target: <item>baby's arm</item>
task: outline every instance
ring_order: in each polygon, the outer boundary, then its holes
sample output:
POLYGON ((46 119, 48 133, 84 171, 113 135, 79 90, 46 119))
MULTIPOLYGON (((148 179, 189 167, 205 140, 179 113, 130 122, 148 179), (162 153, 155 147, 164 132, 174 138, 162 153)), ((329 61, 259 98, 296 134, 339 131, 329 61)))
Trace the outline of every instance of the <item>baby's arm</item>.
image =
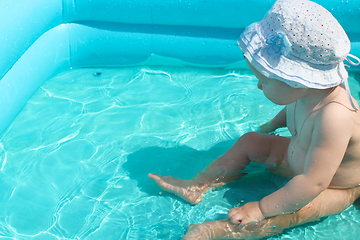
POLYGON ((323 112, 316 117, 310 145, 306 156, 303 173, 296 176, 292 179, 282 188, 270 195, 262 199, 259 204, 264 216, 267 217, 296 211, 309 203, 330 185, 332 179, 342 161, 352 134, 353 124, 348 110, 339 105, 329 105, 323 112))
POLYGON ((269 133, 275 131, 277 128, 286 127, 286 107, 284 107, 273 119, 260 126, 260 132, 267 133, 269 133))
POLYGON ((265 197, 259 202, 248 203, 243 206, 238 208, 234 208, 229 211, 229 217, 232 223, 240 223, 256 222, 261 220, 265 217, 269 217, 291 212, 295 212, 312 201, 323 191, 327 189, 343 158, 353 131, 353 121, 349 114, 348 110, 339 105, 327 106, 331 110, 323 109, 322 113, 317 116, 315 121, 310 144, 305 160, 303 173, 296 176, 287 183, 284 187, 273 193, 265 197))

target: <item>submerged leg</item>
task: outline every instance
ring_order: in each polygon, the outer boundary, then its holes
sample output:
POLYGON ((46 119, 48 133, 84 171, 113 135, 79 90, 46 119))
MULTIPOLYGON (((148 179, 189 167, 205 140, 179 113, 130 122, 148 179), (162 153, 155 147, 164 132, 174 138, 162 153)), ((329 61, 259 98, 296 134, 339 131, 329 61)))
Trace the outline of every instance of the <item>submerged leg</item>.
POLYGON ((341 212, 351 205, 356 199, 360 197, 360 187, 349 189, 327 189, 311 202, 296 212, 288 214, 280 215, 262 220, 258 223, 252 223, 244 225, 236 225, 231 223, 228 219, 200 224, 191 224, 187 233, 182 239, 187 240, 191 240, 224 239, 228 238, 233 239, 256 238, 266 237, 280 233, 285 229, 301 225, 310 222, 318 221, 322 218, 333 214, 337 214, 341 212))
POLYGON ((149 178, 155 180, 158 185, 164 190, 174 194, 182 198, 186 201, 192 204, 196 204, 202 200, 204 194, 211 188, 215 188, 226 184, 229 182, 237 180, 245 174, 240 172, 252 161, 264 164, 271 167, 283 167, 288 168, 287 166, 283 166, 286 158, 286 152, 290 139, 283 137, 258 133, 247 133, 237 140, 233 146, 223 155, 216 159, 211 163, 193 179, 185 180, 177 179, 169 176, 165 177, 155 174, 148 174, 149 178))

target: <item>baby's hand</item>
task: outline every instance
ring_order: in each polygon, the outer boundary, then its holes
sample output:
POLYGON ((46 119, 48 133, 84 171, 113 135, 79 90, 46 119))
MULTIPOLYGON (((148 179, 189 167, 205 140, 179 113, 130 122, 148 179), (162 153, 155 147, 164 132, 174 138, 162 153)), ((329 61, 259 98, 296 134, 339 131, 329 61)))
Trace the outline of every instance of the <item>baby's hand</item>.
POLYGON ((243 206, 230 209, 228 215, 230 219, 230 221, 234 224, 244 224, 258 222, 265 218, 264 217, 261 211, 259 206, 259 202, 250 202, 243 205, 243 206))

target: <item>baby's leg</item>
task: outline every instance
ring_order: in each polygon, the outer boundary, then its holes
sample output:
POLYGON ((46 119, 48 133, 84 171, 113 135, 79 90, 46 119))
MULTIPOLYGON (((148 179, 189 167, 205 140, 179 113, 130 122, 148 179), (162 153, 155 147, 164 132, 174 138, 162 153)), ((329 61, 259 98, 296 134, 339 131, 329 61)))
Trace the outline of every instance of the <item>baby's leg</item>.
POLYGON ((207 192, 211 187, 215 188, 238 179, 245 174, 239 173, 252 161, 265 164, 265 165, 273 167, 281 167, 286 158, 287 150, 290 139, 283 137, 258 133, 247 133, 237 140, 235 144, 223 155, 218 158, 211 163, 193 179, 187 180, 176 179, 172 177, 165 177, 155 174, 149 174, 150 178, 155 180, 158 185, 164 190, 175 194, 192 204, 196 204, 202 200, 203 194, 207 192))
POLYGON ((201 240, 225 238, 237 239, 265 237, 280 233, 285 229, 301 225, 310 222, 318 221, 322 218, 333 214, 337 214, 341 212, 351 205, 356 199, 360 197, 360 187, 349 189, 328 189, 321 193, 318 197, 295 213, 280 215, 270 218, 265 219, 256 224, 238 225, 232 224, 228 219, 200 224, 193 224, 189 227, 188 232, 183 238, 187 240, 196 239, 201 240))

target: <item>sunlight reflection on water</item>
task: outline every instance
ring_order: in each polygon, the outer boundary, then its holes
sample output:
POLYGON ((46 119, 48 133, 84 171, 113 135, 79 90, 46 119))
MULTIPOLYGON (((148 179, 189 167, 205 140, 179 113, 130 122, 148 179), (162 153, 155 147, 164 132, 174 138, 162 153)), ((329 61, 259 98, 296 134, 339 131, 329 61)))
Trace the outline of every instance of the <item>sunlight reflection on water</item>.
MULTIPOLYGON (((179 199, 161 191, 153 182, 148 180, 147 173, 151 172, 189 178, 222 153, 240 136, 249 131, 256 131, 259 125, 273 117, 281 108, 268 101, 256 87, 257 80, 248 71, 183 67, 143 67, 112 69, 77 69, 62 73, 47 81, 33 96, 9 128, 1 135, 0 150, 0 211, 0 236, 21 239, 179 239, 191 223, 225 218, 229 209, 239 203, 258 199, 280 187, 286 181, 263 171, 262 166, 254 165, 249 166, 250 174, 236 184, 209 192, 200 204, 192 206, 179 199)), ((316 225, 295 228, 273 239, 312 239, 311 234, 323 234, 328 239, 336 239, 332 227, 338 226, 337 233, 342 235, 341 239, 352 239, 360 233, 353 228, 358 227, 360 216, 359 210, 352 206, 342 214, 330 217, 316 225)), ((358 91, 358 83, 352 80, 352 91, 358 91)), ((287 131, 279 131, 285 136, 287 131)))

